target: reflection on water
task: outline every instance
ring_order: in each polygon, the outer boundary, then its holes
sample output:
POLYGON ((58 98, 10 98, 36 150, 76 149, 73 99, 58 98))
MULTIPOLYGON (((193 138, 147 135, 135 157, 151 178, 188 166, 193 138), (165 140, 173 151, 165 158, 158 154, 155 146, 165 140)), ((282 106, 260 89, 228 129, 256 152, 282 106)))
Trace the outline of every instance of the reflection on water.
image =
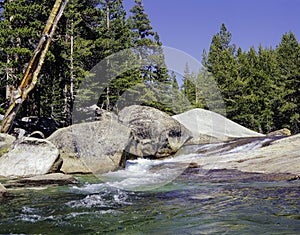
POLYGON ((1 218, 0 223, 0 234, 6 234, 10 233, 17 234, 23 233, 38 234, 122 234, 261 234, 297 234, 300 230, 300 185, 299 181, 291 181, 271 182, 267 181, 257 182, 252 181, 244 182, 209 181, 203 182, 195 175, 188 173, 188 177, 183 175, 165 186, 152 191, 136 192, 130 192, 115 188, 109 187, 106 183, 90 180, 86 177, 81 179, 83 185, 66 187, 53 187, 46 190, 34 192, 30 191, 23 191, 15 192, 12 197, 1 202, 0 207, 1 218))

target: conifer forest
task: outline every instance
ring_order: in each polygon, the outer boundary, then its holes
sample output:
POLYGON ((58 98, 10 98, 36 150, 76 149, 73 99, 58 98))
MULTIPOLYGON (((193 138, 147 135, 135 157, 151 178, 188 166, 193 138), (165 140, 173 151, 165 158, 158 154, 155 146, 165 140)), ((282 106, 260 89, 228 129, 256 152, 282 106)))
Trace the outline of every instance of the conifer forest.
MULTIPOLYGON (((213 76, 218 86, 226 106, 226 117, 246 127, 262 133, 266 133, 283 128, 288 128, 294 133, 298 133, 300 129, 300 46, 293 32, 289 32, 283 35, 279 44, 274 48, 268 48, 261 45, 257 48, 253 47, 247 52, 231 41, 230 25, 221 24, 218 34, 207 36, 212 38, 209 50, 200 52, 203 69, 196 74, 190 72, 188 63, 186 67, 183 82, 178 84, 175 72, 169 71, 163 66, 163 55, 151 50, 147 52, 152 62, 143 64, 140 69, 127 71, 113 79, 109 84, 103 84, 104 88, 99 98, 97 106, 111 111, 124 92, 139 84, 143 89, 164 82, 165 100, 172 99, 173 109, 165 105, 167 101, 155 98, 155 94, 148 92, 143 92, 145 100, 144 104, 152 106, 171 114, 183 112, 193 108, 202 108, 209 109, 205 99, 205 90, 210 88, 205 79, 206 75, 213 76), (182 105, 181 96, 174 96, 174 90, 188 99, 190 105, 182 105)), ((144 46, 163 46, 159 35, 152 26, 142 1, 136 0, 133 7, 127 13, 121 0, 70 0, 59 23, 40 74, 38 82, 18 112, 18 118, 33 116, 52 117, 61 127, 72 125, 72 111, 77 95, 77 89, 93 67, 105 58, 118 52, 130 48, 144 46)), ((55 0, 1 0, 0 6, 0 114, 4 114, 9 104, 14 91, 20 83, 25 69, 40 39, 47 20, 55 0)), ((93 87, 87 96, 95 96, 93 87)))

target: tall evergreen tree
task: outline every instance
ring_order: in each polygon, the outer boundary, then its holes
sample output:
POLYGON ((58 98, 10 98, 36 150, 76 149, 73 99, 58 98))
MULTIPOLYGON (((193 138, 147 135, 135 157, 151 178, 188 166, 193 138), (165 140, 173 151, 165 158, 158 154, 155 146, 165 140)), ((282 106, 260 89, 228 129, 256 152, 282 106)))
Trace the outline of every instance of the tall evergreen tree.
POLYGON ((254 71, 253 70, 253 63, 257 55, 255 49, 253 48, 250 49, 250 54, 243 52, 241 48, 238 48, 236 58, 238 74, 239 87, 236 91, 236 97, 235 101, 236 111, 235 115, 232 118, 232 120, 244 126, 246 126, 252 129, 255 126, 253 122, 255 121, 253 113, 252 104, 252 100, 254 99, 251 87, 248 87, 248 83, 250 84, 251 75, 254 71))
MULTIPOLYGON (((48 17, 47 10, 49 3, 43 0, 34 1, 16 0, 9 1, 3 1, 3 7, 0 36, 2 52, 1 59, 2 75, 6 83, 6 98, 10 99, 13 95, 14 91, 19 84, 26 66, 31 57, 35 48, 38 43, 46 21, 48 17)), ((29 98, 23 105, 20 114, 21 116, 35 115, 39 115, 40 99, 37 89, 36 91, 31 93, 29 98)), ((52 5, 48 8, 50 12, 52 5)))
POLYGON ((254 130, 265 133, 269 132, 275 128, 273 120, 274 105, 276 97, 276 93, 275 89, 274 80, 278 75, 277 70, 277 65, 274 52, 272 49, 264 49, 260 45, 258 53, 252 46, 246 56, 239 48, 237 58, 239 66, 239 75, 241 82, 240 91, 243 92, 239 94, 238 105, 239 108, 236 116, 233 117, 233 120, 254 130))
POLYGON ((294 34, 292 32, 284 34, 280 43, 276 50, 279 69, 280 74, 279 83, 281 94, 281 101, 279 109, 280 117, 278 121, 277 125, 281 125, 289 128, 295 133, 299 132, 300 128, 300 58, 300 47, 298 42, 294 34))
MULTIPOLYGON (((98 57, 99 61, 100 61, 109 56, 119 52, 130 47, 131 40, 131 36, 129 27, 126 21, 126 12, 123 6, 123 1, 121 0, 114 1, 110 0, 101 0, 99 3, 99 15, 98 38, 96 41, 96 49, 98 53, 99 51, 98 57)), ((107 110, 111 110, 115 105, 119 98, 132 84, 130 80, 130 75, 127 73, 125 73, 118 75, 119 71, 116 71, 116 69, 120 69, 118 59, 111 61, 108 59, 106 60, 107 64, 105 70, 106 70, 105 74, 107 83, 105 84, 105 88, 102 87, 103 92, 99 100, 99 105, 107 110)))
POLYGON ((235 102, 235 91, 237 87, 236 83, 238 76, 237 66, 234 54, 235 52, 235 45, 231 45, 231 33, 229 32, 224 24, 222 24, 220 32, 213 36, 208 55, 206 64, 208 72, 212 73, 216 81, 219 86, 220 90, 226 105, 226 111, 229 118, 231 118, 235 115, 236 111, 235 102))
POLYGON ((258 68, 259 70, 257 86, 260 89, 257 89, 257 95, 259 98, 259 104, 261 111, 257 118, 260 120, 261 128, 261 132, 267 133, 275 129, 274 118, 274 108, 276 104, 277 97, 276 78, 279 76, 278 71, 278 64, 277 64, 275 52, 270 48, 263 49, 261 44, 258 51, 259 61, 258 68))
POLYGON ((171 84, 171 90, 170 94, 168 94, 171 99, 172 109, 169 113, 173 115, 182 113, 192 108, 190 101, 187 98, 184 94, 184 86, 181 90, 180 88, 177 80, 177 76, 173 70, 170 74, 171 84))
POLYGON ((187 64, 185 65, 184 76, 183 85, 182 89, 183 93, 193 107, 195 107, 197 106, 196 95, 196 74, 191 72, 190 73, 189 65, 187 64))
MULTIPOLYGON (((68 5, 60 25, 60 32, 58 33, 57 40, 53 47, 62 49, 55 55, 56 61, 56 65, 59 69, 57 76, 57 81, 59 85, 55 91, 59 91, 59 100, 56 101, 56 114, 62 114, 62 118, 64 121, 64 125, 70 125, 72 122, 72 115, 74 102, 76 94, 76 90, 81 82, 95 63, 94 41, 96 38, 96 30, 95 26, 97 21, 97 8, 96 10, 97 0, 87 0, 81 1, 75 0, 71 0, 68 5)), ((53 52, 56 53, 57 50, 53 52)))
POLYGON ((132 47, 136 48, 136 55, 138 59, 140 69, 136 73, 136 77, 140 76, 139 81, 140 90, 143 90, 140 100, 148 105, 161 109, 167 112, 170 112, 169 104, 171 100, 169 99, 168 95, 161 97, 164 93, 161 91, 171 91, 172 87, 172 83, 169 77, 167 69, 164 60, 163 50, 161 49, 162 44, 160 41, 158 33, 153 30, 152 26, 147 14, 146 15, 142 0, 135 0, 135 4, 132 9, 130 9, 131 14, 128 21, 131 31, 132 38, 131 45, 132 47))

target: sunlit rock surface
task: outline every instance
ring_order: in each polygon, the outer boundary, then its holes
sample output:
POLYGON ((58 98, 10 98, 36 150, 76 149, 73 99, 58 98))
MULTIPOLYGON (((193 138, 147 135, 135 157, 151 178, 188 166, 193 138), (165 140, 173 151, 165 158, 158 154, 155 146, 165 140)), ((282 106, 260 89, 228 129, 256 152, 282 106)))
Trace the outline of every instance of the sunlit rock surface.
POLYGON ((221 141, 225 141, 233 138, 250 137, 254 137, 265 136, 261 134, 244 127, 230 120, 219 114, 206 110, 197 108, 178 115, 173 116, 173 118, 180 122, 183 125, 192 132, 193 138, 187 143, 192 144, 198 144, 216 142, 221 141))
POLYGON ((18 141, 21 141, 16 143, 12 149, 7 153, 0 157, 0 175, 6 177, 13 176, 22 177, 45 174, 49 172, 57 159, 59 155, 59 151, 53 144, 46 140, 37 139, 33 138, 26 138, 18 141))
POLYGON ((271 173, 288 173, 298 175, 300 175, 300 134, 289 137, 281 139, 273 142, 269 145, 264 147, 254 149, 241 152, 234 152, 215 154, 205 158, 200 158, 195 161, 205 169, 235 169, 246 172, 271 173))
POLYGON ((130 132, 129 128, 119 123, 117 120, 108 118, 100 121, 76 124, 69 127, 60 129, 48 138, 60 151, 63 163, 61 171, 65 173, 103 173, 115 170, 119 167, 122 161, 123 152, 128 143, 130 132))

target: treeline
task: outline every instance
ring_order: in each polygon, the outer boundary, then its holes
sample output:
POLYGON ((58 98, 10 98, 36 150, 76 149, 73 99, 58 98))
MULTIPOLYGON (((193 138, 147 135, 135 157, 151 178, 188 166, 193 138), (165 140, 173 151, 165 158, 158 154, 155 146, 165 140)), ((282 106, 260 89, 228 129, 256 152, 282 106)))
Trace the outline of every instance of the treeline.
MULTIPOLYGON (((125 49, 135 47, 160 47, 161 43, 158 35, 153 29, 144 8, 142 1, 136 0, 128 15, 125 11, 122 0, 70 0, 61 19, 53 41, 39 77, 39 81, 29 98, 22 104, 22 108, 19 112, 19 117, 30 116, 44 116, 51 117, 63 126, 71 125, 72 121, 72 112, 80 83, 90 74, 90 70, 99 62, 111 55, 125 49)), ((0 100, 0 113, 4 113, 14 91, 20 83, 25 68, 39 41, 48 17, 55 0, 5 0, 0 2, 1 11, 0 20, 0 87, 1 91, 0 100)), ((85 93, 87 99, 92 96, 100 97, 97 104, 104 109, 111 110, 122 94, 126 90, 139 84, 143 84, 142 90, 151 84, 161 81, 168 83, 169 79, 167 71, 163 65, 163 55, 155 50, 145 50, 143 55, 137 51, 134 57, 140 56, 141 62, 139 68, 122 74, 102 87, 98 87, 98 91, 92 89, 85 93), (146 61, 151 58, 152 64, 146 61)), ((153 96, 150 105, 159 107, 159 102, 155 101, 153 94, 143 94, 153 96)), ((107 72, 114 67, 109 63, 106 67, 107 72)))
MULTIPOLYGON (((209 51, 203 53, 202 59, 203 69, 197 74, 191 73, 187 65, 183 83, 180 87, 176 79, 176 74, 166 69, 159 36, 152 27, 141 0, 134 0, 134 5, 129 12, 125 11, 122 0, 70 0, 60 21, 45 62, 39 77, 39 81, 19 112, 19 117, 30 116, 42 116, 51 117, 63 126, 72 124, 75 101, 90 100, 97 99, 96 103, 99 107, 109 110, 117 108, 119 103, 125 102, 129 103, 138 97, 138 103, 152 106, 172 114, 179 113, 195 107, 218 110, 223 105, 216 93, 220 92, 226 108, 226 116, 236 122, 251 129, 264 133, 285 127, 291 129, 293 133, 299 132, 300 106, 300 45, 292 32, 283 35, 281 42, 275 49, 259 47, 257 52, 253 46, 248 52, 231 43, 231 34, 223 23, 219 33, 213 36, 209 51), (129 48, 140 48, 128 55, 125 64, 138 60, 138 67, 131 67, 120 75, 115 70, 120 61, 106 60, 105 72, 101 75, 106 82, 99 84, 90 83, 83 92, 78 92, 81 82, 91 77, 91 69, 103 59, 129 48), (104 77, 112 74, 117 74, 112 80, 104 77), (212 82, 217 82, 218 90, 212 82)), ((4 113, 22 78, 23 73, 42 35, 43 29, 55 0, 0 0, 0 113, 4 113)))
POLYGON ((290 129, 294 133, 299 132, 300 124, 300 46, 294 34, 290 32, 283 35, 280 43, 275 49, 259 46, 258 51, 252 46, 249 51, 244 51, 231 42, 231 34, 223 23, 220 30, 215 36, 213 36, 208 54, 204 50, 202 61, 205 68, 204 71, 200 71, 198 75, 188 73, 188 67, 185 77, 192 77, 192 83, 185 79, 183 90, 195 107, 206 108, 206 103, 203 94, 207 88, 207 84, 203 83, 203 76, 211 75, 215 79, 217 83, 226 106, 226 114, 228 118, 244 126, 262 133, 267 133, 274 130, 286 127, 290 129))

